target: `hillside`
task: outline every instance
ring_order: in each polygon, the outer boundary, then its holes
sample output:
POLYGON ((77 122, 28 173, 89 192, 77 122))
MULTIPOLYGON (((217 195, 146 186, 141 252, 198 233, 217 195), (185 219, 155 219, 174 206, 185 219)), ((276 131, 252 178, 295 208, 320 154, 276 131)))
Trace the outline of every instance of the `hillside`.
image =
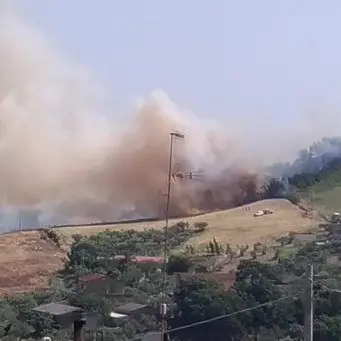
POLYGON ((299 196, 308 204, 311 205, 312 204, 314 209, 315 209, 329 215, 336 211, 341 211, 341 166, 330 170, 319 177, 318 181, 307 187, 306 188, 298 189, 299 196))
POLYGON ((333 138, 325 138, 312 144, 307 148, 300 151, 299 156, 294 162, 290 163, 274 164, 269 170, 272 175, 285 180, 287 190, 289 185, 290 189, 297 193, 300 199, 310 206, 312 204, 313 208, 323 213, 328 215, 336 211, 341 211, 341 137, 335 137, 333 138))
POLYGON ((48 280, 53 273, 62 266, 66 256, 65 252, 56 247, 54 243, 50 240, 43 240, 39 231, 29 231, 10 234, 0 235, 0 247, 1 251, 0 264, 1 271, 0 278, 0 295, 26 292, 37 289, 42 289, 48 287, 48 280))
MULTIPOLYGON (((296 231, 304 231, 316 226, 316 222, 304 217, 304 212, 286 200, 278 199, 260 201, 249 205, 250 210, 245 210, 245 206, 228 210, 182 219, 190 223, 205 222, 209 224, 206 232, 197 237, 190 240, 190 244, 198 246, 206 243, 214 238, 223 243, 229 243, 232 247, 238 245, 252 244, 256 242, 268 242, 281 235, 296 231), (274 214, 266 216, 254 217, 253 214, 257 211, 266 208, 273 210, 274 214)), ((27 231, 0 236, 0 246, 3 252, 0 261, 1 270, 0 279, 0 295, 17 293, 44 288, 48 285, 48 280, 51 275, 62 267, 63 261, 66 257, 66 252, 55 246, 52 241, 42 239, 39 231, 27 231)), ((163 220, 158 222, 125 224, 90 227, 79 227, 61 228, 56 231, 68 242, 73 234, 91 235, 108 229, 115 230, 129 229, 142 230, 146 228, 161 228, 165 225, 163 220)), ((174 224, 181 219, 172 219, 169 224, 174 224)))
MULTIPOLYGON (((328 183, 324 182, 316 184, 317 185, 312 186, 301 194, 303 198, 307 201, 311 201, 315 209, 316 209, 326 214, 331 214, 334 212, 341 212, 341 179, 340 181, 336 181, 332 183, 328 183)), ((341 175, 341 169, 340 172, 341 175)))
MULTIPOLYGON (((313 222, 303 217, 303 212, 298 207, 283 199, 262 200, 247 206, 251 209, 246 211, 245 206, 183 219, 189 223, 204 222, 208 223, 208 230, 198 240, 192 240, 192 244, 199 245, 205 243, 215 237, 219 242, 229 242, 232 246, 270 240, 274 237, 293 231, 300 231, 312 227, 313 222), (275 211, 273 215, 254 218, 253 213, 264 208, 268 208, 275 211)), ((147 222, 130 224, 122 224, 114 225, 77 227, 63 228, 59 229, 59 232, 69 237, 74 234, 89 235, 110 229, 118 230, 132 228, 139 230, 152 227, 161 229, 164 225, 164 221, 151 222, 147 222)), ((169 223, 171 226, 182 219, 173 219, 169 223)))

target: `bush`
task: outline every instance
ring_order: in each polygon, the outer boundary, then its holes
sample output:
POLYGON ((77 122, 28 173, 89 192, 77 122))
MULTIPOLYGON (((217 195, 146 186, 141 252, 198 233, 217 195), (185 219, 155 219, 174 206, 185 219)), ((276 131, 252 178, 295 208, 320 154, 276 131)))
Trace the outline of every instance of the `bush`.
POLYGON ((257 255, 256 250, 255 252, 254 250, 250 252, 250 254, 252 258, 252 259, 256 259, 257 257, 257 255))
POLYGON ((178 255, 174 255, 170 256, 167 266, 167 272, 170 276, 171 275, 177 272, 183 273, 184 272, 188 272, 189 270, 192 266, 193 265, 191 261, 186 257, 178 255))
POLYGON ((208 225, 208 223, 206 222, 196 222, 195 224, 194 222, 194 227, 197 232, 201 232, 205 231, 208 225))
POLYGON ((59 234, 52 228, 44 228, 40 231, 42 231, 42 236, 40 236, 44 239, 49 239, 53 241, 57 247, 61 247, 61 242, 59 234))
POLYGON ((208 273, 209 271, 209 269, 204 265, 200 264, 196 266, 195 269, 195 273, 208 273))
POLYGON ((181 222, 177 222, 175 226, 177 226, 182 232, 186 230, 185 229, 189 227, 189 223, 188 222, 180 221, 181 222))

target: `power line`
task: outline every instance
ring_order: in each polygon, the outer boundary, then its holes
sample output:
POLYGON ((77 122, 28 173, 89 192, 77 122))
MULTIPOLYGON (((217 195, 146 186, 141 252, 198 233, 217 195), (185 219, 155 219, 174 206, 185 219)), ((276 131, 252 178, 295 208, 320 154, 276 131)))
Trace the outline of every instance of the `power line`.
POLYGON ((186 325, 168 330, 166 333, 169 333, 178 331, 194 327, 205 324, 225 318, 227 318, 244 313, 261 308, 262 307, 268 306, 286 300, 297 298, 297 294, 292 296, 287 296, 279 299, 264 303, 251 307, 247 308, 231 313, 223 315, 197 322, 196 322, 186 325))

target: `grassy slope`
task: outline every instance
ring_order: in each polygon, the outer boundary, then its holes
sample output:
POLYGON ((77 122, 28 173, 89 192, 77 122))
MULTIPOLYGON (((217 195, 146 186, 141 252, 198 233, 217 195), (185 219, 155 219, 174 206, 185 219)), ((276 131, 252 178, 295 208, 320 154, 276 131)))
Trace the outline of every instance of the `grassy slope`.
MULTIPOLYGON (((267 243, 279 236, 292 232, 309 230, 316 223, 303 216, 303 212, 286 200, 276 199, 257 202, 251 205, 249 211, 241 207, 229 210, 206 214, 201 216, 182 219, 190 223, 206 221, 209 225, 206 232, 197 237, 190 240, 191 245, 199 246, 215 238, 222 243, 228 243, 233 247, 237 245, 252 244, 259 241, 267 243), (275 211, 273 215, 253 217, 255 211, 265 208, 269 208, 275 211)), ((46 287, 48 280, 54 272, 62 267, 66 252, 59 249, 50 241, 42 240, 38 231, 26 231, 0 236, 0 247, 2 251, 2 257, 0 257, 0 295, 25 292, 46 287)), ((163 220, 158 222, 125 224, 109 226, 83 227, 62 228, 55 231, 64 237, 66 241, 70 241, 73 234, 91 235, 109 229, 116 230, 129 229, 142 230, 146 228, 161 228, 165 225, 163 220)), ((173 224, 181 219, 176 219, 169 222, 173 224)))
MULTIPOLYGON (((239 245, 252 244, 259 241, 266 241, 287 233, 297 231, 302 231, 313 226, 313 221, 303 217, 303 212, 297 207, 286 200, 278 199, 273 199, 256 202, 250 205, 250 211, 245 210, 244 206, 224 211, 211 213, 195 217, 191 217, 182 219, 190 223, 201 222, 203 221, 209 224, 206 232, 198 237, 190 240, 192 244, 198 246, 211 240, 215 237, 218 241, 231 244, 232 246, 239 245), (255 212, 265 208, 269 208, 274 210, 274 214, 255 218, 253 215, 255 212)), ((164 220, 156 222, 125 224, 90 227, 80 227, 62 228, 58 231, 70 237, 71 235, 79 233, 85 235, 89 235, 109 229, 118 230, 132 228, 138 230, 142 230, 149 227, 160 228, 164 227, 164 220)), ((169 224, 174 224, 181 219, 172 219, 169 224)))

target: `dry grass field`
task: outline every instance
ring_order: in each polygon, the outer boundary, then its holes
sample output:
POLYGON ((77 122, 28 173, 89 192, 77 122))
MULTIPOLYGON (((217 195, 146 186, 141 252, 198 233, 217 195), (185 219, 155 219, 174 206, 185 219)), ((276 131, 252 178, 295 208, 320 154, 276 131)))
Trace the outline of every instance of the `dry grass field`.
MULTIPOLYGON (((206 232, 196 238, 191 239, 191 243, 196 246, 201 245, 215 238, 222 243, 228 243, 232 246, 250 244, 257 242, 269 243, 276 237, 292 232, 301 232, 312 228, 316 222, 304 217, 303 211, 286 200, 264 200, 250 205, 250 210, 245 210, 245 207, 241 207, 194 217, 170 220, 170 225, 180 220, 192 223, 205 221, 209 224, 206 232), (275 214, 257 217, 252 216, 256 211, 266 208, 273 210, 275 214)), ((0 295, 18 293, 47 288, 49 277, 55 272, 62 267, 66 253, 56 247, 52 241, 43 240, 38 231, 28 231, 4 235, 0 236, 0 295)), ((91 235, 106 230, 114 230, 131 229, 142 230, 146 228, 161 228, 165 225, 163 220, 156 222, 125 224, 85 227, 58 228, 58 233, 62 234, 65 239, 70 241, 73 234, 91 235)))
POLYGON ((48 241, 41 239, 39 231, 27 231, 4 235, 0 236, 0 296, 7 294, 15 294, 47 288, 49 284, 49 278, 57 270, 62 267, 66 254, 56 247, 52 241, 48 241))
MULTIPOLYGON (((256 242, 267 242, 278 236, 292 232, 297 232, 304 231, 313 227, 316 222, 304 217, 304 212, 297 207, 286 200, 280 199, 272 199, 257 202, 249 205, 250 210, 245 210, 245 206, 223 211, 216 212, 188 218, 178 219, 171 219, 170 226, 180 220, 186 221, 190 223, 201 222, 207 222, 208 226, 207 231, 195 239, 191 239, 192 245, 199 245, 207 242, 215 237, 220 242, 227 242, 232 245, 252 244, 256 242), (273 210, 275 214, 257 217, 252 216, 257 211, 266 208, 273 210)), ((119 230, 133 228, 136 230, 142 230, 146 228, 162 228, 164 225, 164 221, 158 221, 156 222, 145 222, 141 223, 95 226, 62 228, 58 231, 69 237, 74 234, 90 235, 101 231, 110 230, 119 230)))

